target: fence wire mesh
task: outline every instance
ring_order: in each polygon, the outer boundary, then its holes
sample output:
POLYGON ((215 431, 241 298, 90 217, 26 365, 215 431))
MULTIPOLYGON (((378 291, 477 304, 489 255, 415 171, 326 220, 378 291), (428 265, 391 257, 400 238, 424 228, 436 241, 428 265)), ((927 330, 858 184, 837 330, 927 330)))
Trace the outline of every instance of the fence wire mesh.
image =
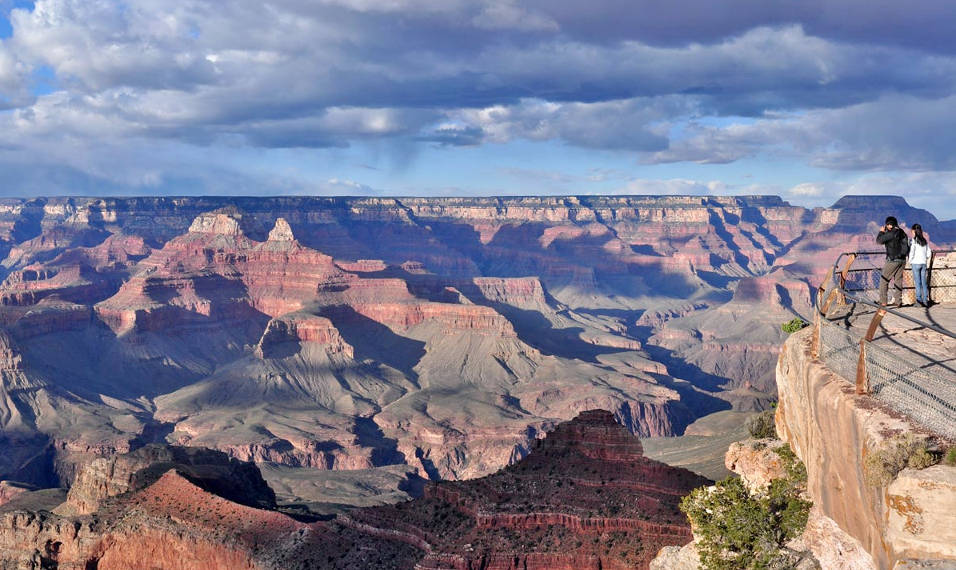
MULTIPOLYGON (((855 261, 845 276, 844 291, 860 294, 872 301, 878 301, 878 290, 881 278, 881 270, 885 261, 885 253, 857 253, 855 261)), ((956 252, 946 251, 935 254, 927 276, 931 299, 938 303, 949 303, 956 302, 956 252)), ((911 265, 906 265, 902 274, 903 302, 912 305, 916 300, 914 279, 911 265)))
POLYGON ((947 437, 956 439, 956 376, 951 369, 937 363, 915 364, 869 342, 866 348, 866 369, 869 380, 871 394, 891 407, 931 430, 947 437))
MULTIPOLYGON (((930 361, 915 363, 872 343, 866 343, 865 364, 871 395, 926 428, 947 438, 956 439, 956 372, 947 365, 930 361)), ((829 368, 850 382, 855 383, 859 358, 860 338, 842 326, 821 318, 820 327, 820 356, 829 368)))
POLYGON ((821 318, 820 341, 820 356, 830 369, 848 380, 855 379, 859 352, 859 339, 854 339, 848 330, 821 318))

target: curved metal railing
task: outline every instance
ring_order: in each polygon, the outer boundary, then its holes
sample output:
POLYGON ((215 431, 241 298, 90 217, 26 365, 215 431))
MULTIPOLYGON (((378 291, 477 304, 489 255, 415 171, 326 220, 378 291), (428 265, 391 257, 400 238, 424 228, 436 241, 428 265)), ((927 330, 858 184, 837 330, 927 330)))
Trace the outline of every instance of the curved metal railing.
MULTIPOLYGON (((956 359, 951 356, 928 356, 924 350, 898 338, 882 345, 872 342, 885 315, 890 314, 931 332, 929 337, 922 335, 924 343, 928 337, 934 344, 949 344, 943 337, 956 340, 956 332, 931 320, 930 312, 919 314, 881 305, 869 294, 878 288, 885 253, 881 251, 842 252, 817 290, 812 346, 814 356, 826 362, 828 367, 855 384, 857 394, 869 394, 934 432, 956 441, 956 359), (856 313, 855 306, 834 321, 829 318, 834 302, 844 305, 857 304, 872 308, 873 314, 863 335, 854 334, 851 327, 841 326, 837 321, 868 316, 869 312, 856 313), (854 264, 861 258, 879 256, 879 261, 862 268, 854 264)), ((930 267, 931 284, 930 297, 946 304, 956 303, 956 261, 955 250, 935 251, 930 267)))
MULTIPOLYGON (((818 289, 817 302, 818 312, 825 316, 836 296, 839 295, 844 303, 848 300, 870 306, 877 310, 866 336, 867 340, 872 340, 877 327, 884 316, 888 313, 914 323, 934 332, 956 339, 956 332, 947 329, 905 313, 877 303, 858 294, 862 291, 869 291, 873 289, 857 289, 847 290, 846 285, 849 275, 855 272, 866 272, 881 271, 880 267, 872 267, 860 269, 852 269, 853 264, 859 257, 868 256, 885 256, 885 251, 868 251, 866 252, 844 252, 840 254, 829 271, 828 276, 818 289), (833 286, 829 294, 825 295, 827 281, 831 281, 833 286), (847 261, 841 270, 840 263, 845 257, 847 261)), ((956 271, 956 266, 950 267, 934 267, 931 261, 929 271, 956 271)), ((933 260, 940 256, 956 253, 954 249, 933 252, 933 260)))

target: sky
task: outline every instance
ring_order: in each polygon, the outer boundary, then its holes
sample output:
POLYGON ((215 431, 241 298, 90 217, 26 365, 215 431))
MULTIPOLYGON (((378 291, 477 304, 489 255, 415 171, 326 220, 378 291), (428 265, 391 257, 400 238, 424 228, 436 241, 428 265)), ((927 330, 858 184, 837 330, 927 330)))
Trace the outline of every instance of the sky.
POLYGON ((956 25, 956 12, 948 1, 836 0, 237 0, 0 0, 0 195, 269 195, 284 194, 428 196, 568 194, 774 194, 801 206, 828 206, 843 194, 895 194, 943 219, 956 219, 956 25))

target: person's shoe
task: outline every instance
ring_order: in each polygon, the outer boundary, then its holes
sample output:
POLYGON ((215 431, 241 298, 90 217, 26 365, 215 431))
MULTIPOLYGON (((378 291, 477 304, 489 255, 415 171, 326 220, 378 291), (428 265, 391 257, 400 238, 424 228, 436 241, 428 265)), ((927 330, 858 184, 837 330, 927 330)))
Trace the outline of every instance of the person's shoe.
POLYGON ((917 301, 917 303, 920 307, 925 308, 927 308, 927 305, 922 301, 917 301))

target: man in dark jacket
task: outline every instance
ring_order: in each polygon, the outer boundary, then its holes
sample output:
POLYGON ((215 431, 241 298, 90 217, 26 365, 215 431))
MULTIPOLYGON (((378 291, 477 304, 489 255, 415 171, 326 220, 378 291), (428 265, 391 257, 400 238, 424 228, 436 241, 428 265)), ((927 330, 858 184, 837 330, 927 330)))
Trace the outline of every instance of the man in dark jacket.
POLYGON ((880 304, 887 306, 887 291, 889 283, 893 280, 896 293, 896 300, 895 307, 900 307, 902 303, 902 279, 909 247, 909 243, 905 232, 898 227, 898 223, 895 217, 888 216, 876 239, 877 243, 885 245, 886 260, 882 270, 879 291, 880 304))

